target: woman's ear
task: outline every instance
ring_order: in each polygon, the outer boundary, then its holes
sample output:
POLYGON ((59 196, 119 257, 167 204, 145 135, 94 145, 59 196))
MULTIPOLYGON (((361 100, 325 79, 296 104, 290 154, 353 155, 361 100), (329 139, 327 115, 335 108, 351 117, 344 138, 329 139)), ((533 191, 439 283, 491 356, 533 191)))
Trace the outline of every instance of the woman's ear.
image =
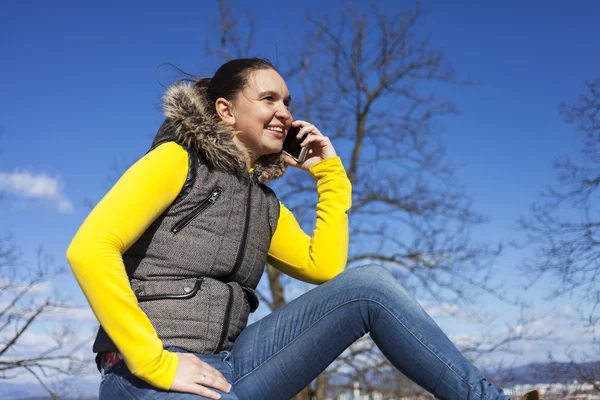
POLYGON ((227 124, 233 126, 235 123, 235 116, 233 112, 233 104, 227 100, 223 98, 218 98, 215 103, 216 112, 220 119, 227 124))

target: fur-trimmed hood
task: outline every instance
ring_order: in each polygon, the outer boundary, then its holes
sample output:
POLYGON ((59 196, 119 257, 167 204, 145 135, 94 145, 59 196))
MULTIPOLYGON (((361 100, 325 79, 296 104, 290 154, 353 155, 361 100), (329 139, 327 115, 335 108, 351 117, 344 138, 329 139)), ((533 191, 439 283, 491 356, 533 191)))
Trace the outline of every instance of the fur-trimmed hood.
MULTIPOLYGON (((225 170, 241 176, 248 174, 247 163, 250 154, 243 151, 235 144, 234 139, 236 132, 234 128, 221 122, 208 111, 210 106, 198 88, 194 87, 187 83, 182 83, 169 87, 163 97, 163 107, 165 116, 169 119, 173 134, 180 143, 189 148, 198 150, 206 163, 213 168, 220 170, 225 170)), ((286 168, 282 153, 261 156, 256 162, 255 166, 261 183, 266 183, 281 177, 285 172, 286 168)))

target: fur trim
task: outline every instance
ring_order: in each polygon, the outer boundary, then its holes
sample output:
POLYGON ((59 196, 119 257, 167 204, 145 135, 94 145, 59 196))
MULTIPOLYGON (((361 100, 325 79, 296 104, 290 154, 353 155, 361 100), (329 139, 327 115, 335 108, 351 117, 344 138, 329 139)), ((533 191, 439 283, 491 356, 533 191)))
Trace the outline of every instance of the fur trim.
MULTIPOLYGON (((235 129, 225 124, 208 112, 210 105, 198 89, 187 83, 181 83, 168 88, 163 98, 164 115, 170 120, 174 135, 179 142, 189 148, 198 150, 206 162, 213 168, 228 171, 241 176, 248 174, 247 165, 249 154, 239 148, 234 141, 236 133, 235 129)), ((282 153, 260 156, 255 165, 258 171, 259 182, 266 183, 281 177, 285 172, 286 168, 282 153)))

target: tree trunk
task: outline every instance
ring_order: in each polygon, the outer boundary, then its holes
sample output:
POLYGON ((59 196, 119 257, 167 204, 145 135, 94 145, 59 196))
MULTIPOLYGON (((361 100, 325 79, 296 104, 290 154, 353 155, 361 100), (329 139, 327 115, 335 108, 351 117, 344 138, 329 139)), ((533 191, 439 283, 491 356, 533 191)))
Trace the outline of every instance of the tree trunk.
POLYGON ((270 265, 267 265, 267 272, 269 280, 270 288, 272 294, 273 304, 277 310, 287 304, 284 297, 284 293, 280 278, 281 272, 270 265))
POLYGON ((312 392, 309 386, 307 386, 299 393, 295 396, 294 395, 293 400, 312 400, 312 392))

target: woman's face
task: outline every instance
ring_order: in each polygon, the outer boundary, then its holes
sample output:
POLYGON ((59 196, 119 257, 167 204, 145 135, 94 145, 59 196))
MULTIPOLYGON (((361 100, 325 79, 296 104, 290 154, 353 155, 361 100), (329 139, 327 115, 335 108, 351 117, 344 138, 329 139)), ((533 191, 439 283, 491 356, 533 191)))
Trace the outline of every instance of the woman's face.
POLYGON ((291 98, 286 84, 282 77, 274 69, 265 69, 252 72, 245 87, 233 102, 234 127, 240 132, 236 138, 251 152, 253 162, 263 155, 281 152, 284 138, 292 123, 292 116, 288 109, 291 98))

